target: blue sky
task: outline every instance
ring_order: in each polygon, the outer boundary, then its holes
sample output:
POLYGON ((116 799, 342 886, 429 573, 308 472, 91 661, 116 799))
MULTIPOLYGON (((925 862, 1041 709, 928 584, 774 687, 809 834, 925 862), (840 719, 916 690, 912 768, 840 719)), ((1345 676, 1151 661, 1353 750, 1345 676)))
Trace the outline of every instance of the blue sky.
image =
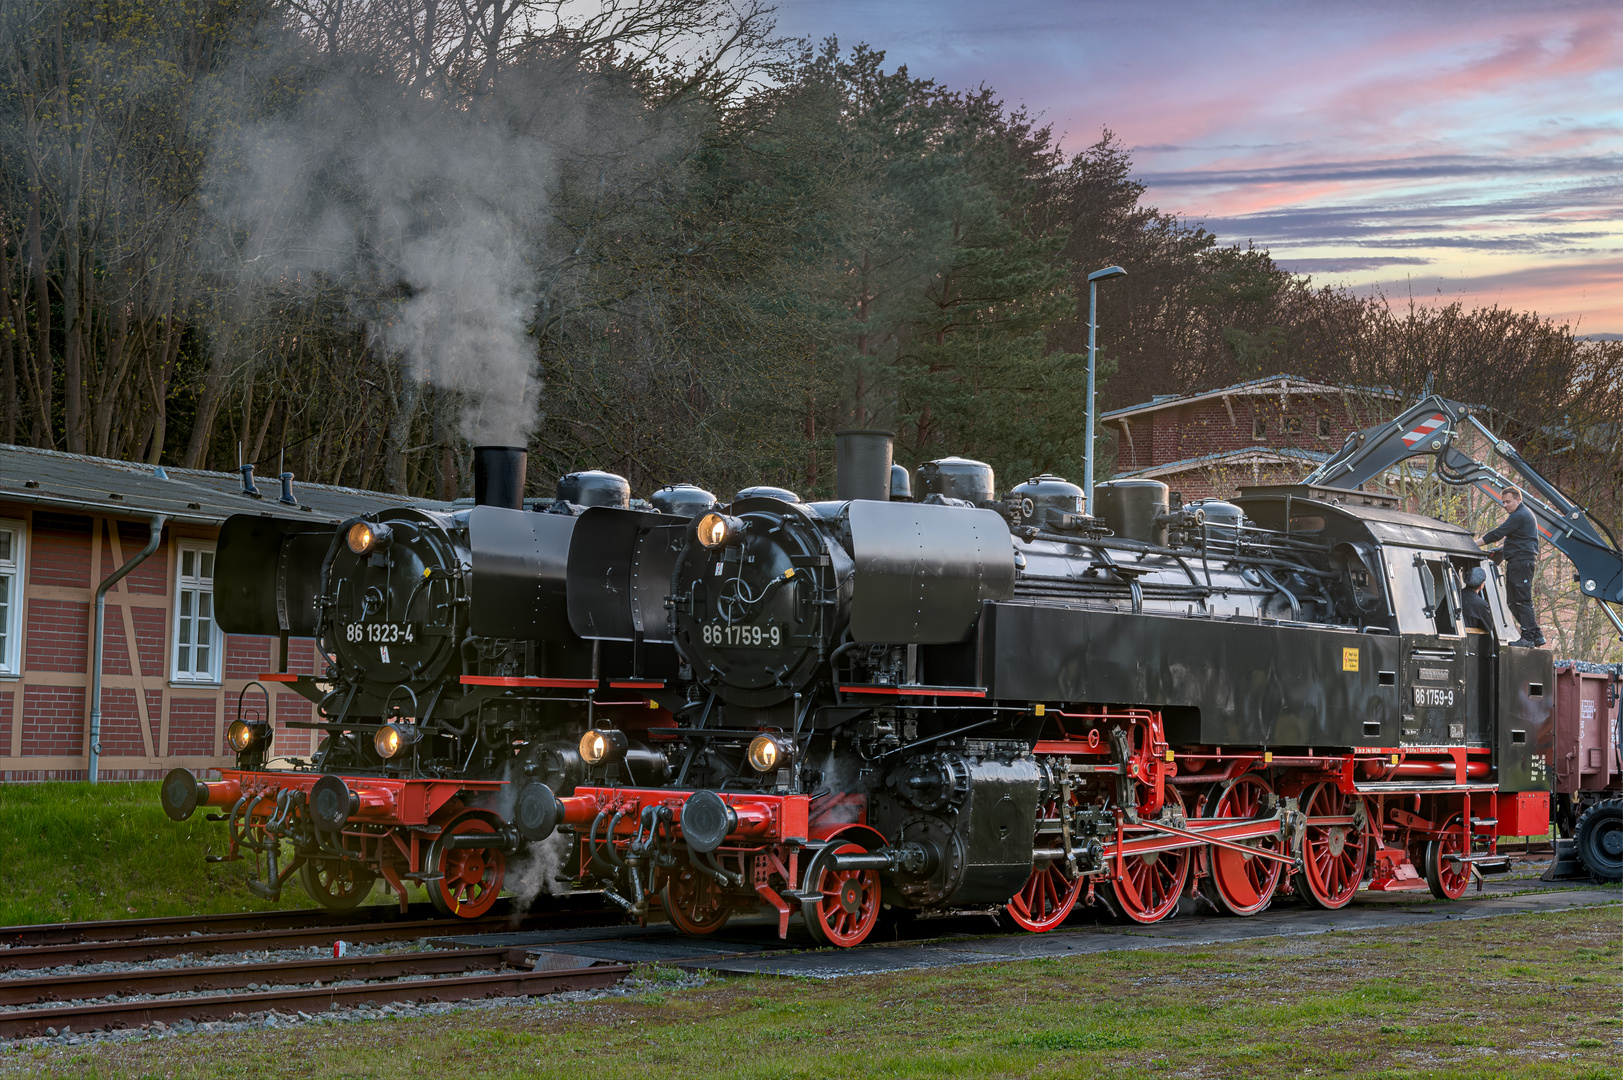
POLYGON ((779 31, 884 48, 891 63, 959 89, 986 84, 1043 116, 1075 151, 1108 127, 1129 147, 1152 204, 1204 223, 1226 242, 1254 240, 1290 269, 1312 274, 1316 283, 1383 289, 1393 299, 1451 300, 1532 310, 1577 324, 1579 333, 1623 333, 1623 3, 1395 2, 1371 0, 1095 2, 930 0, 779 0, 779 31))

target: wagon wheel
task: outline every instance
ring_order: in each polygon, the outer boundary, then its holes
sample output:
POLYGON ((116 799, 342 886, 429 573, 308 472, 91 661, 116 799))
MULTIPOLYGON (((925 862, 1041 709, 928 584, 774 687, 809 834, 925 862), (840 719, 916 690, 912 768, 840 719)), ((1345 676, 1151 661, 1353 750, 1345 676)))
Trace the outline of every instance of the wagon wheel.
POLYGON ((299 868, 300 883, 308 895, 321 906, 330 910, 350 910, 361 904, 370 893, 378 875, 371 867, 353 860, 334 858, 307 858, 299 868))
POLYGON ((1301 856, 1302 868, 1293 875, 1294 890, 1312 906, 1333 910, 1346 906, 1352 899, 1361 881, 1368 850, 1368 836, 1354 824, 1315 825, 1315 818, 1352 817, 1360 802, 1356 796, 1344 795, 1334 783, 1322 782, 1313 785, 1304 792, 1300 806, 1308 819, 1303 834, 1301 856))
MULTIPOLYGON (((1238 916, 1253 915, 1267 909, 1283 875, 1284 863, 1210 844, 1202 856, 1207 875, 1201 884, 1201 892, 1219 911, 1238 916)), ((1205 817, 1257 818, 1266 816, 1267 799, 1273 791, 1264 778, 1255 774, 1247 774, 1233 781, 1205 806, 1205 817)), ((1283 838, 1278 835, 1240 842, 1246 846, 1276 852, 1283 852, 1283 838)))
POLYGON ((682 933, 692 936, 703 936, 717 932, 729 919, 732 909, 716 878, 697 870, 685 861, 667 873, 661 893, 661 900, 669 920, 682 933))
POLYGON ((823 849, 808 868, 803 893, 802 912, 812 937, 821 944, 848 948, 864 941, 876 924, 880 908, 880 888, 878 872, 874 870, 835 870, 832 865, 834 854, 861 853, 867 850, 856 843, 837 843, 823 849))
POLYGON ((1459 899, 1466 891, 1472 877, 1470 864, 1451 860, 1445 856, 1466 854, 1464 840, 1460 832, 1461 818, 1457 815, 1444 826, 1443 835, 1430 841, 1426 846, 1424 862, 1427 883, 1433 895, 1439 899, 1450 900, 1459 899))
MULTIPOLYGON (((437 841, 433 848, 431 869, 442 875, 440 879, 426 882, 428 896, 436 910, 445 915, 472 919, 483 915, 493 906, 502 888, 505 870, 505 854, 497 847, 445 849, 437 841)), ((469 816, 452 821, 441 834, 440 840, 452 835, 489 834, 496 840, 495 828, 481 817, 469 816)))
MULTIPOLYGON (((1188 847, 1168 851, 1123 857, 1118 872, 1115 859, 1107 860, 1113 875, 1103 889, 1116 912, 1135 922, 1152 923, 1165 918, 1176 910, 1178 900, 1187 882, 1191 863, 1191 851, 1188 847)), ((1182 808, 1181 798, 1173 788, 1167 790, 1167 809, 1182 808)))
MULTIPOLYGON (((1006 903, 1004 910, 1017 925, 1030 932, 1045 932, 1063 923, 1071 912, 1082 890, 1084 879, 1079 875, 1074 879, 1067 878, 1061 861, 1055 860, 1036 863, 1028 879, 1017 894, 1006 903)), ((1057 803, 1050 803, 1044 810, 1044 818, 1056 817, 1059 811, 1057 803)))

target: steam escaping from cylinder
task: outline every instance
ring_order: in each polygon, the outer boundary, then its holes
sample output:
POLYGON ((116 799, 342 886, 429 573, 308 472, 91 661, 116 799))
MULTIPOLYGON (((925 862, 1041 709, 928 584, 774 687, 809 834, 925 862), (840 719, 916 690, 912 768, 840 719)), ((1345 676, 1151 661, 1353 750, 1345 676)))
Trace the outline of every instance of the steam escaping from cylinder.
POLYGON ((556 833, 546 839, 528 843, 521 853, 509 859, 506 867, 504 888, 511 894, 514 914, 526 912, 540 895, 560 895, 569 892, 568 885, 557 880, 564 868, 573 838, 563 834, 556 833))

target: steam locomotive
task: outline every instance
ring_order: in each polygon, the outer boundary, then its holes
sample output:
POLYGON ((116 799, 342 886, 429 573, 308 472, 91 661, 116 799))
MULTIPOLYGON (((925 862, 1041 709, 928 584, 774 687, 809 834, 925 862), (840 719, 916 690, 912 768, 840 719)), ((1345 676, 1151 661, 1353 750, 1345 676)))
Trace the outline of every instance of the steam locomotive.
POLYGON ((633 508, 623 481, 604 473, 568 476, 547 504, 522 502, 522 451, 480 448, 473 509, 392 511, 323 530, 263 517, 231 519, 221 537, 216 585, 220 623, 228 632, 318 636, 330 664, 320 677, 269 673, 318 703, 324 741, 312 760, 266 769, 271 733, 265 722, 239 718, 229 731, 239 767, 210 782, 178 769, 162 785, 165 810, 182 820, 202 805, 228 808, 233 855, 262 859, 261 893, 273 896, 292 874, 329 907, 357 904, 380 875, 405 903, 407 881, 421 883, 446 913, 479 915, 495 900, 508 857, 553 847, 572 887, 597 889, 640 919, 657 909, 687 934, 714 933, 736 912, 776 911, 780 935, 801 921, 816 941, 846 947, 866 940, 882 914, 996 907, 1033 932, 1060 925, 1080 901, 1142 923, 1167 918, 1188 895, 1235 916, 1258 913, 1285 890, 1322 909, 1346 906, 1360 886, 1460 897, 1474 877, 1508 867, 1497 839, 1545 832, 1549 813, 1551 652, 1500 646, 1515 637, 1492 565, 1465 530, 1402 510, 1391 496, 1312 484, 1246 489, 1237 500, 1183 504, 1156 480, 1100 484, 1088 508, 1078 487, 1045 474, 997 496, 991 467, 955 457, 925 464, 915 478, 893 463, 887 432, 838 435, 838 500, 806 503, 781 488, 747 489, 725 505, 685 485, 633 508), (1466 627, 1460 597, 1467 572, 1485 566, 1494 627, 1466 627))

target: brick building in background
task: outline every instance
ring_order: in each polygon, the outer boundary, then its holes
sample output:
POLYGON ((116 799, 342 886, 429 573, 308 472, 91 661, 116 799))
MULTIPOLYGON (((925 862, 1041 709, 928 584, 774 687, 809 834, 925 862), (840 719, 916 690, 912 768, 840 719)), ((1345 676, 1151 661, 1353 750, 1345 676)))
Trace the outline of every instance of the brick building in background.
MULTIPOLYGON (((100 583, 148 544, 153 514, 168 517, 155 552, 106 594, 99 777, 107 780, 159 778, 173 766, 204 770, 231 765, 223 730, 236 716, 239 693, 257 676, 280 666, 278 639, 223 634, 213 620, 213 552, 220 525, 233 513, 256 513, 330 522, 408 502, 400 497, 323 485, 297 484, 286 504, 275 480, 259 480, 259 497, 245 492, 241 474, 157 467, 0 444, 0 780, 84 779, 88 769, 94 594, 100 583)), ((273 748, 278 755, 309 755, 312 731, 285 728, 287 721, 313 719, 313 705, 270 685, 276 724, 273 748)), ((288 670, 315 674, 318 664, 314 640, 290 640, 288 670)), ((254 709, 264 709, 256 689, 246 699, 254 709)))
POLYGON ((1228 498, 1241 486, 1295 482, 1340 447, 1348 434, 1389 418, 1404 407, 1398 395, 1392 390, 1320 383, 1290 375, 1277 375, 1193 394, 1156 396, 1149 402, 1103 413, 1099 421, 1117 435, 1116 478, 1160 479, 1187 501, 1208 497, 1228 498))

